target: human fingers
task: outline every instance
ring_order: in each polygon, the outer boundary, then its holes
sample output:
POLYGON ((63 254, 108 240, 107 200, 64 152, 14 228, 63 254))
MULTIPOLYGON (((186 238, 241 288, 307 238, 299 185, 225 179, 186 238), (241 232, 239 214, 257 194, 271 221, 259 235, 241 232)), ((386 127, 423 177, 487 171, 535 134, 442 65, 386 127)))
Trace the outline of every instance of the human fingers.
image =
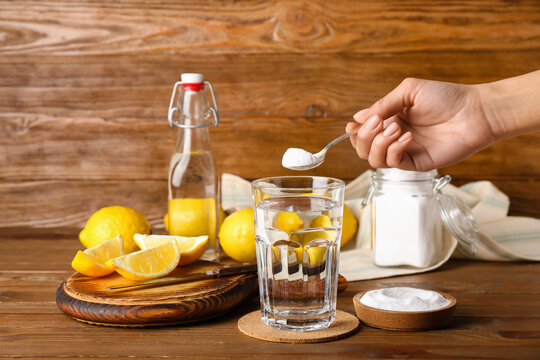
POLYGON ((405 150, 409 144, 413 141, 412 133, 409 131, 400 136, 397 140, 391 143, 388 147, 386 157, 386 164, 390 167, 397 168, 405 170, 415 170, 414 163, 409 155, 405 153, 405 150))
POLYGON ((359 157, 363 159, 367 159, 369 155, 370 149, 372 145, 373 139, 383 130, 383 126, 382 119, 377 115, 373 115, 360 127, 356 133, 355 138, 350 140, 353 141, 353 146, 356 150, 359 157))
MULTIPOLYGON (((351 122, 347 123, 345 130, 346 133, 349 133, 356 129, 360 127, 360 124, 359 124, 355 122, 351 122)), ((353 133, 353 134, 349 136, 349 138, 353 146, 353 148, 356 141, 356 133, 353 133)))
POLYGON ((386 161, 387 157, 387 151, 389 146, 398 138, 401 133, 401 127, 395 122, 391 122, 388 126, 384 131, 376 135, 373 141, 369 152, 368 161, 370 165, 374 168, 385 168, 389 166, 386 161))
POLYGON ((375 114, 379 115, 382 119, 386 119, 400 112, 405 108, 411 107, 414 103, 414 99, 420 84, 421 84, 422 80, 411 78, 406 78, 395 88, 385 96, 373 104, 370 108, 364 109, 356 113, 353 117, 357 122, 362 123, 371 115, 375 114))

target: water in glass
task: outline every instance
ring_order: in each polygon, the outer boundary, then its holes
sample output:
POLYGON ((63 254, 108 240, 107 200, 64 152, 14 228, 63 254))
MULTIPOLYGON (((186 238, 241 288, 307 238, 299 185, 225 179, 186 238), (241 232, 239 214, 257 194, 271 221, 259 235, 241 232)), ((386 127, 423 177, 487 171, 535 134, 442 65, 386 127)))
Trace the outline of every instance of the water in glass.
POLYGON ((294 196, 270 197, 259 202, 255 208, 257 259, 258 264, 262 319, 266 324, 278 329, 297 331, 307 331, 327 328, 334 321, 336 305, 338 265, 343 205, 327 196, 294 196), (275 225, 279 213, 295 213, 302 221, 304 226, 289 233, 275 225))

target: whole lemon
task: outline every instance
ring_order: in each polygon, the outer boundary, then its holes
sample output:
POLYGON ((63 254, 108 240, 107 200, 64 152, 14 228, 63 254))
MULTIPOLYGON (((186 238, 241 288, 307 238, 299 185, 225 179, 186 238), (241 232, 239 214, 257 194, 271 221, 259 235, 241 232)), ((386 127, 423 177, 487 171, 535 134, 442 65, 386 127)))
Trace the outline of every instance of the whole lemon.
MULTIPOLYGON (((184 212, 183 208, 191 208, 190 212, 193 213, 197 210, 192 209, 198 209, 199 213, 202 213, 201 208, 206 209, 208 206, 200 206, 200 204, 204 204, 204 200, 208 199, 173 199, 169 201, 169 211, 173 213, 173 218, 182 217, 184 212), (185 205, 182 204, 184 201, 185 205)), ((219 208, 219 224, 221 225, 227 216, 227 215, 221 206, 219 208)), ((165 231, 169 232, 169 214, 167 213, 163 218, 163 222, 165 225, 165 231)), ((189 213, 191 219, 192 218, 202 214, 194 214, 195 216, 189 213)), ((178 234, 170 234, 173 235, 180 235, 178 234)), ((173 226, 176 228, 179 226, 173 226)), ((182 220, 179 221, 182 222, 182 220)))
POLYGON ((225 252, 229 256, 235 260, 241 262, 250 262, 256 259, 254 219, 253 210, 251 208, 239 210, 226 217, 219 231, 219 236, 221 247, 225 252))
POLYGON ((294 232, 299 230, 303 227, 304 223, 300 217, 296 213, 290 212, 279 212, 274 219, 274 227, 285 232, 289 233, 294 232))
POLYGON ((358 222, 352 212, 347 205, 344 205, 343 212, 343 221, 342 228, 341 243, 341 247, 347 244, 355 235, 358 228, 358 222))
POLYGON ((87 248, 91 248, 96 246, 119 235, 123 236, 124 242, 124 250, 125 254, 138 250, 137 246, 133 240, 134 233, 149 234, 150 230, 150 225, 143 215, 133 209, 121 206, 113 206, 103 208, 94 213, 89 219, 84 229, 80 232, 79 237, 82 244, 87 248))
MULTIPOLYGON (((336 231, 317 231, 306 234, 304 237, 303 242, 304 246, 308 244, 312 241, 316 239, 324 239, 328 240, 332 242, 336 239, 336 231)), ((332 228, 332 223, 330 217, 327 215, 320 215, 312 220, 310 224, 310 228, 332 228)))

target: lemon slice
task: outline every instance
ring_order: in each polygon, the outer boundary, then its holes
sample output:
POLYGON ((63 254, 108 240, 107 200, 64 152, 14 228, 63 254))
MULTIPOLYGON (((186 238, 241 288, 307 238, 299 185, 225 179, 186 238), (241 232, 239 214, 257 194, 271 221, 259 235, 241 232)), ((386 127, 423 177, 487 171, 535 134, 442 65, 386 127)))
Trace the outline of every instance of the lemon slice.
POLYGON ((170 241, 150 249, 142 250, 126 255, 112 259, 111 263, 115 270, 124 277, 131 280, 149 280, 167 275, 175 269, 179 262, 181 257, 179 248, 176 241, 170 241))
POLYGON ((77 271, 82 274, 93 277, 100 277, 108 275, 115 271, 114 269, 107 267, 106 262, 113 258, 124 255, 123 246, 123 240, 121 236, 117 236, 117 237, 106 241, 94 247, 82 251, 78 251, 72 262, 72 267, 77 271))
POLYGON ((140 249, 144 250, 153 248, 170 241, 176 241, 181 254, 179 265, 186 265, 195 261, 200 257, 201 257, 208 247, 209 239, 207 235, 195 237, 190 237, 166 235, 154 235, 134 234, 134 241, 140 249))

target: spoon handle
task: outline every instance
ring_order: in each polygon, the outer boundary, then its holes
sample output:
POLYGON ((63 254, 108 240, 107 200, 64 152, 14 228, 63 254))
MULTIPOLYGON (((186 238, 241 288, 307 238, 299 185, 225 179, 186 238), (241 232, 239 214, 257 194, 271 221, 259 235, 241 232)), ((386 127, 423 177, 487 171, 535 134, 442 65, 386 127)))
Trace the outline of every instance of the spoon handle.
POLYGON ((325 146, 321 152, 325 152, 333 146, 339 142, 347 138, 351 135, 357 132, 358 129, 355 129, 355 130, 348 132, 333 140, 325 146))

